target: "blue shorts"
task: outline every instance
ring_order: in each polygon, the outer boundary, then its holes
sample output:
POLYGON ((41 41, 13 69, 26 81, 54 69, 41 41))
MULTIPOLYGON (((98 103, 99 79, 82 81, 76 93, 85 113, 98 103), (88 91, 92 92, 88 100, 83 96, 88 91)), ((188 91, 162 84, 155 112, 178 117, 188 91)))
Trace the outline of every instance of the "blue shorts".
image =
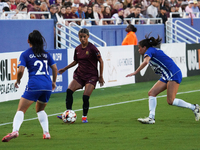
POLYGON ((48 102, 52 91, 25 91, 23 95, 22 96, 22 97, 31 101, 35 101, 35 103, 38 99, 40 102, 47 103, 48 102))
POLYGON ((179 72, 178 72, 173 76, 170 78, 166 80, 165 80, 162 78, 160 78, 160 82, 161 81, 165 83, 167 83, 169 81, 174 81, 178 83, 179 85, 181 83, 182 79, 182 74, 180 70, 179 72))

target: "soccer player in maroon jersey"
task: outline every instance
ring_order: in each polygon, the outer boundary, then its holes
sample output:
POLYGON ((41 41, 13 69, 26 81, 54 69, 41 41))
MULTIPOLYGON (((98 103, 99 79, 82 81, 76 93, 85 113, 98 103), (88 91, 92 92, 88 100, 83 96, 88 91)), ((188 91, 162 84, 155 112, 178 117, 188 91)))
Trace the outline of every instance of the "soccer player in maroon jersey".
MULTIPOLYGON (((101 87, 104 83, 103 74, 103 61, 101 57, 101 55, 99 51, 92 43, 88 42, 89 35, 89 31, 85 28, 83 28, 78 33, 81 44, 75 48, 74 57, 74 61, 70 64, 63 68, 58 71, 61 74, 65 72, 68 69, 78 64, 78 66, 74 73, 72 82, 70 83, 66 92, 67 93, 66 100, 66 106, 67 110, 72 110, 73 98, 73 94, 76 90, 81 89, 85 86, 85 89, 83 95, 83 113, 82 120, 83 124, 88 122, 87 118, 87 114, 89 109, 89 100, 90 96, 95 88, 97 81, 99 81, 101 87), (100 63, 100 67, 99 74, 98 73, 97 65, 98 61, 100 63)), ((61 119, 62 117, 60 116, 56 116, 61 119)))

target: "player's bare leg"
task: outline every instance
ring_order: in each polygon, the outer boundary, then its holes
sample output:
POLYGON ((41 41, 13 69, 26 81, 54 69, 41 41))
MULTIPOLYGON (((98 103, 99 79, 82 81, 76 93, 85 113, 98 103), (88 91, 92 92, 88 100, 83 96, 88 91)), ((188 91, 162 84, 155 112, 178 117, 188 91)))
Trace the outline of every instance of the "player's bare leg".
POLYGON ((3 136, 2 142, 9 142, 10 140, 19 136, 19 133, 18 132, 22 123, 23 123, 24 117, 25 112, 26 112, 29 107, 34 101, 30 101, 22 97, 21 97, 19 102, 17 111, 13 120, 13 128, 12 133, 7 134, 4 138, 3 136))
POLYGON ((198 121, 199 121, 200 117, 200 112, 199 105, 197 104, 192 104, 185 101, 181 99, 175 98, 178 91, 179 85, 177 82, 173 81, 169 81, 167 85, 167 100, 168 104, 180 107, 187 108, 191 109, 195 115, 195 120, 198 121))

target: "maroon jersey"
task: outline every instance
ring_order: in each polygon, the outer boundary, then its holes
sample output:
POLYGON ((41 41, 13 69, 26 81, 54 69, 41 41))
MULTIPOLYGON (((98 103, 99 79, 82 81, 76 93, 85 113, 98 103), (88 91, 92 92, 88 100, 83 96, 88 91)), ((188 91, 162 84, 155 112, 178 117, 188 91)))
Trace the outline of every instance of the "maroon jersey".
POLYGON ((72 15, 73 17, 73 14, 71 13, 69 14, 64 14, 64 19, 73 19, 72 15))
POLYGON ((78 61, 78 66, 74 73, 81 77, 82 79, 86 79, 91 77, 92 76, 97 76, 98 78, 98 73, 97 64, 98 60, 101 56, 99 51, 93 44, 89 42, 86 48, 82 48, 81 43, 80 45, 76 47, 74 55, 74 59, 77 63, 78 61))

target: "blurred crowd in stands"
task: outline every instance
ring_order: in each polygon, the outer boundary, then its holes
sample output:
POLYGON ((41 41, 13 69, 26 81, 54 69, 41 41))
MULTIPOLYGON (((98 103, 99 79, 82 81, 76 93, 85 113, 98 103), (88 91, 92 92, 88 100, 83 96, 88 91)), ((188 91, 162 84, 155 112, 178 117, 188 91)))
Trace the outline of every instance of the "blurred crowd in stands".
MULTIPOLYGON (((200 8, 200 1, 192 0, 184 0, 186 1, 180 0, 0 0, 0 11, 1 19, 27 19, 27 12, 49 12, 50 16, 47 14, 37 14, 31 13, 28 19, 46 19, 50 18, 53 19, 56 26, 57 21, 63 24, 68 25, 72 20, 69 21, 69 19, 97 19, 90 22, 93 25, 99 25, 99 19, 105 18, 107 19, 112 18, 121 20, 120 24, 124 24, 124 18, 162 18, 164 24, 170 16, 170 12, 177 12, 170 17, 183 17, 182 12, 186 12, 188 13, 187 17, 198 17, 200 8), (2 15, 4 11, 5 12, 16 12, 11 14, 2 15), (25 13, 18 13, 23 12, 25 13)), ((112 20, 102 21, 104 25, 112 24, 115 22, 112 20)), ((75 22, 80 24, 80 22, 75 22)))

